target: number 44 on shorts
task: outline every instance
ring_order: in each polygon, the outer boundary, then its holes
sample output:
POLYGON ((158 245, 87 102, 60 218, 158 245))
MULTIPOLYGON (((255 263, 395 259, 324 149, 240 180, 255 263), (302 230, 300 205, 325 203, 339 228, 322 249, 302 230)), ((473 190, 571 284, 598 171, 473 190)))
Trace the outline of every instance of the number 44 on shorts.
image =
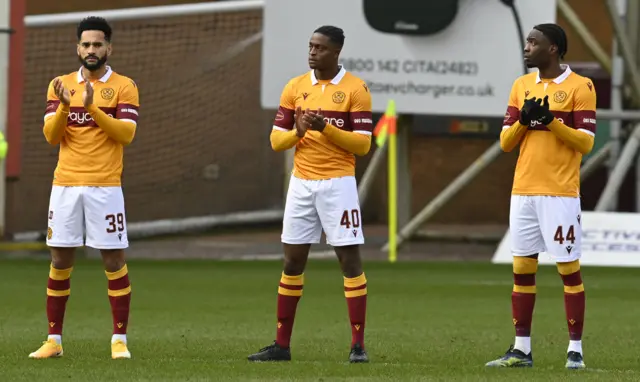
POLYGON ((353 227, 352 233, 356 238, 358 230, 356 229, 360 227, 360 217, 358 209, 353 209, 351 210, 344 210, 341 219, 340 225, 345 227, 346 229, 350 229, 353 227))
POLYGON ((572 245, 568 245, 565 247, 568 253, 570 254, 573 248, 573 243, 574 245, 576 240, 575 236, 574 225, 570 225, 566 232, 566 236, 563 232, 563 228, 560 224, 557 228, 554 235, 554 241, 558 242, 560 245, 564 245, 564 242, 567 241, 572 245))

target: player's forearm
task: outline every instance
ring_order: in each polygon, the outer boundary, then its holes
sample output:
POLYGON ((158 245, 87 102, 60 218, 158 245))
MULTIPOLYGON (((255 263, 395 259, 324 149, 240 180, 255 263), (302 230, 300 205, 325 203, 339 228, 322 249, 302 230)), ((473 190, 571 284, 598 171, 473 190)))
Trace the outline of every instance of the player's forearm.
POLYGON ((60 103, 58 107, 54 116, 46 120, 43 128, 43 132, 48 143, 52 145, 58 145, 62 139, 67 123, 70 108, 69 105, 65 105, 60 103))
POLYGON ((293 147, 300 141, 300 137, 297 137, 296 130, 284 131, 273 129, 270 135, 271 146, 274 151, 278 152, 287 150, 293 147))
POLYGON ((112 139, 124 145, 130 144, 135 136, 136 126, 133 122, 123 121, 111 117, 101 110, 95 105, 91 105, 88 109, 88 111, 98 126, 112 139))
POLYGON ((592 149, 594 144, 594 137, 591 135, 586 133, 569 127, 565 125, 557 119, 555 119, 546 126, 551 131, 568 146, 584 155, 589 153, 592 149))
POLYGON ((332 142, 343 149, 359 156, 364 156, 369 152, 371 145, 371 136, 363 134, 341 130, 333 125, 327 124, 322 133, 332 142))
POLYGON ((527 130, 527 126, 522 124, 517 120, 512 126, 507 128, 503 128, 503 129, 500 135, 500 143, 501 147, 504 152, 509 152, 513 150, 519 143, 527 130))

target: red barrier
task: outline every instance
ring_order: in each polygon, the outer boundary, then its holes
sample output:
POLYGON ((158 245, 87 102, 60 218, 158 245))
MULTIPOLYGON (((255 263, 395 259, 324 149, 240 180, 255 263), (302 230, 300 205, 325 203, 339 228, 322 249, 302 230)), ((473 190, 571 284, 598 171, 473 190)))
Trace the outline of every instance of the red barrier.
POLYGON ((24 76, 24 46, 26 29, 24 25, 24 19, 26 11, 26 1, 22 0, 11 0, 10 7, 10 26, 15 32, 10 36, 9 53, 8 109, 7 122, 7 132, 6 137, 9 145, 9 149, 6 161, 6 173, 7 177, 19 177, 21 169, 22 144, 21 140, 22 122, 22 112, 24 76))

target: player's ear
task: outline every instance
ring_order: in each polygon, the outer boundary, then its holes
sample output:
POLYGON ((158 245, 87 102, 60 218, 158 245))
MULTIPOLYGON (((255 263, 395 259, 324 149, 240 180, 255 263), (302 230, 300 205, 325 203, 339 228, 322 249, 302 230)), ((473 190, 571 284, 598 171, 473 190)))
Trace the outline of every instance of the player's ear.
POLYGON ((557 46, 552 44, 553 45, 550 45, 549 49, 549 53, 554 54, 558 52, 558 48, 557 46))
POLYGON ((107 43, 107 57, 109 57, 112 53, 112 45, 111 43, 107 43))

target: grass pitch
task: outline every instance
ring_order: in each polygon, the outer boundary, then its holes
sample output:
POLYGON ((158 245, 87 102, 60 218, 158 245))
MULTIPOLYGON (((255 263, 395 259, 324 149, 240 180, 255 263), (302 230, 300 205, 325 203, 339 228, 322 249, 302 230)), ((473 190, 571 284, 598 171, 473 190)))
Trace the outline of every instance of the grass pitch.
POLYGON ((449 381, 580 380, 640 380, 640 365, 636 349, 640 311, 636 292, 640 269, 583 268, 587 299, 584 347, 588 371, 566 371, 564 366, 568 337, 564 316, 561 280, 553 267, 541 267, 538 278, 538 291, 533 330, 534 368, 525 370, 486 370, 483 363, 504 353, 514 336, 510 315, 511 267, 476 263, 366 263, 369 292, 366 343, 372 363, 363 365, 347 364, 350 334, 340 271, 335 261, 311 261, 308 266, 304 296, 300 303, 292 343, 293 363, 250 364, 245 357, 273 340, 275 332, 275 304, 280 262, 150 261, 129 261, 133 291, 129 338, 133 360, 115 361, 110 359, 111 316, 106 292, 107 282, 99 262, 84 260, 76 265, 72 278, 72 292, 65 321, 64 358, 49 360, 31 360, 27 357, 46 337, 45 294, 48 261, 38 260, 0 260, 0 344, 0 379, 4 381, 143 381, 274 380, 319 381, 349 380, 376 381, 444 380, 449 381))

